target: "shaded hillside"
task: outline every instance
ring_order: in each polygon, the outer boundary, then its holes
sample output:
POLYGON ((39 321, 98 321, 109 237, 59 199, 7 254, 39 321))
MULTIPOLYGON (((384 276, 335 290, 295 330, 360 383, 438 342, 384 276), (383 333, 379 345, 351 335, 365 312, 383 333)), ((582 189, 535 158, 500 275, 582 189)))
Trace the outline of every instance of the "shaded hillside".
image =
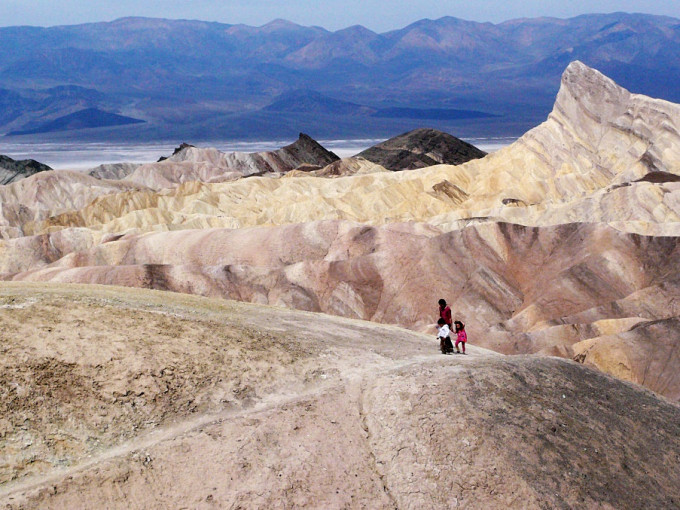
POLYGON ((506 357, 472 347, 467 356, 441 356, 432 337, 388 326, 295 311, 135 289, 50 285, 2 284, 0 288, 2 343, 9 347, 0 362, 7 391, 0 393, 2 465, 0 469, 0 504, 11 510, 30 507, 79 508, 83 507, 132 508, 199 506, 329 508, 495 508, 500 506, 530 508, 674 508, 679 498, 680 408, 644 390, 572 362, 552 358, 506 357))
POLYGON ((389 134, 419 127, 427 117, 428 125, 465 136, 519 135, 549 112, 562 70, 575 58, 600 69, 633 91, 680 102, 680 36, 678 19, 638 14, 613 13, 581 16, 566 20, 551 18, 513 20, 498 24, 472 22, 449 17, 418 22, 380 35, 360 26, 332 32, 316 27, 306 27, 279 20, 261 27, 178 20, 127 18, 111 22, 47 28, 7 27, 0 29, 0 130, 6 132, 41 125, 85 107, 146 119, 149 124, 88 134, 108 141, 109 137, 180 138, 191 139, 291 137, 300 131, 314 131, 318 136, 340 138, 389 134), (261 110, 272 102, 311 87, 310 93, 332 98, 338 103, 324 103, 323 108, 341 112, 316 119, 320 102, 310 96, 295 107, 302 116, 281 121, 273 111, 261 110), (357 104, 382 112, 381 116, 357 116, 357 104), (500 118, 470 118, 470 112, 487 112, 500 118))
POLYGON ((356 155, 392 170, 410 170, 440 164, 458 165, 476 159, 483 157, 487 154, 472 145, 453 136, 433 129, 418 129, 397 136, 363 151, 356 155))
POLYGON ((57 118, 49 122, 33 127, 24 126, 22 130, 13 131, 7 134, 7 136, 46 133, 58 131, 64 131, 115 126, 144 123, 145 121, 115 114, 99 110, 94 108, 90 108, 57 118))
POLYGON ((40 172, 51 170, 49 166, 31 159, 25 160, 15 160, 7 156, 0 155, 0 185, 6 185, 31 176, 40 172))

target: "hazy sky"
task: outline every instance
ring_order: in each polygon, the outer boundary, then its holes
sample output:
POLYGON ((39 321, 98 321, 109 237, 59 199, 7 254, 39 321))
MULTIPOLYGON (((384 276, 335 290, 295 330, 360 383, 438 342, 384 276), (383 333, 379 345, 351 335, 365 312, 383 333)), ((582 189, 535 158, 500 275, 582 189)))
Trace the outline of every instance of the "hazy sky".
POLYGON ((402 27, 421 18, 437 18, 448 15, 470 20, 498 22, 519 17, 551 16, 564 18, 586 13, 623 11, 667 15, 680 18, 680 0, 445 0, 186 0, 0 0, 0 26, 21 25, 47 26, 112 20, 123 16, 136 16, 195 19, 228 23, 242 23, 259 26, 277 18, 283 18, 305 25, 318 25, 334 31, 357 23, 379 32, 402 27))

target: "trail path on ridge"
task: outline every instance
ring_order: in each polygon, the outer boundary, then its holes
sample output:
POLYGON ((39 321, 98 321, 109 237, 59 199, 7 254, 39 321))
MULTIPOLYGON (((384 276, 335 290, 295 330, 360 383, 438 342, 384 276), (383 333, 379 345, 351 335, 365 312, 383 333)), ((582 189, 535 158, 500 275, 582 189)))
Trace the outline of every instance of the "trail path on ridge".
MULTIPOLYGON (((312 399, 330 391, 337 390, 341 386, 350 386, 355 389, 366 385, 366 375, 371 374, 376 376, 380 373, 384 373, 422 363, 430 363, 445 362, 440 354, 432 354, 396 361, 387 361, 381 365, 359 369, 347 362, 347 372, 341 372, 342 382, 317 386, 293 395, 282 393, 269 395, 253 406, 243 410, 227 410, 216 413, 207 413, 168 426, 155 429, 135 439, 109 449, 98 455, 69 468, 56 470, 52 473, 35 477, 16 483, 10 483, 0 488, 0 498, 5 498, 17 494, 54 484, 64 479, 73 477, 102 463, 147 450, 165 441, 177 439, 200 428, 217 425, 231 419, 243 418, 288 405, 312 399)), ((477 356, 501 356, 491 351, 473 348, 477 356)))
POLYGON ((468 345, 468 356, 438 354, 434 331, 429 336, 395 327, 299 311, 157 291, 101 286, 1 283, 0 298, 0 506, 9 510, 40 508, 229 508, 413 509, 418 508, 677 508, 680 501, 680 407, 646 390, 570 361, 547 357, 505 356, 468 345))

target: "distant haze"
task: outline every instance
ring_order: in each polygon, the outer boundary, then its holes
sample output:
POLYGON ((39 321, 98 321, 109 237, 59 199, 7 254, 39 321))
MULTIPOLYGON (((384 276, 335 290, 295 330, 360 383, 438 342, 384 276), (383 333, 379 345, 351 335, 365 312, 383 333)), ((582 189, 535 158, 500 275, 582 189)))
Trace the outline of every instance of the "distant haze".
POLYGON ((233 24, 241 23, 259 26, 279 17, 304 25, 316 25, 335 30, 358 24, 379 32, 395 29, 420 19, 450 16, 476 21, 496 23, 515 18, 547 16, 565 18, 593 12, 633 12, 680 17, 680 2, 676 0, 573 0, 566 2, 559 0, 526 0, 522 2, 509 2, 505 0, 480 0, 474 3, 463 0, 394 0, 387 2, 383 0, 328 0, 320 2, 309 0, 288 0, 284 2, 273 0, 196 0, 189 2, 185 0, 119 0, 115 2, 93 2, 89 0, 5 0, 0 14, 0 26, 30 25, 41 26, 107 21, 126 16, 140 16, 179 19, 195 19, 233 24))

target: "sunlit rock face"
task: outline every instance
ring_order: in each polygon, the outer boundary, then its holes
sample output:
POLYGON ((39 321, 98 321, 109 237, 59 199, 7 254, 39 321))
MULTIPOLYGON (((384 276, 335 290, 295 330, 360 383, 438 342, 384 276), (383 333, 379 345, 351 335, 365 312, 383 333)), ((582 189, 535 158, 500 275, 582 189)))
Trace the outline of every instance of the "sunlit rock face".
POLYGON ((646 386, 676 400, 680 398, 678 333, 680 204, 680 106, 627 92, 597 71, 575 61, 567 68, 550 118, 505 149, 459 166, 441 165, 393 173, 360 159, 344 160, 313 170, 311 161, 286 163, 290 174, 244 177, 255 169, 242 161, 235 163, 216 151, 187 148, 166 161, 140 168, 120 181, 94 181, 66 172, 49 172, 0 189, 4 240, 0 245, 0 272, 4 279, 115 284, 162 289, 317 311, 431 331, 439 297, 449 300, 456 316, 466 322, 472 342, 505 353, 538 353, 573 358, 646 386), (39 188, 49 178, 49 188, 39 188))

